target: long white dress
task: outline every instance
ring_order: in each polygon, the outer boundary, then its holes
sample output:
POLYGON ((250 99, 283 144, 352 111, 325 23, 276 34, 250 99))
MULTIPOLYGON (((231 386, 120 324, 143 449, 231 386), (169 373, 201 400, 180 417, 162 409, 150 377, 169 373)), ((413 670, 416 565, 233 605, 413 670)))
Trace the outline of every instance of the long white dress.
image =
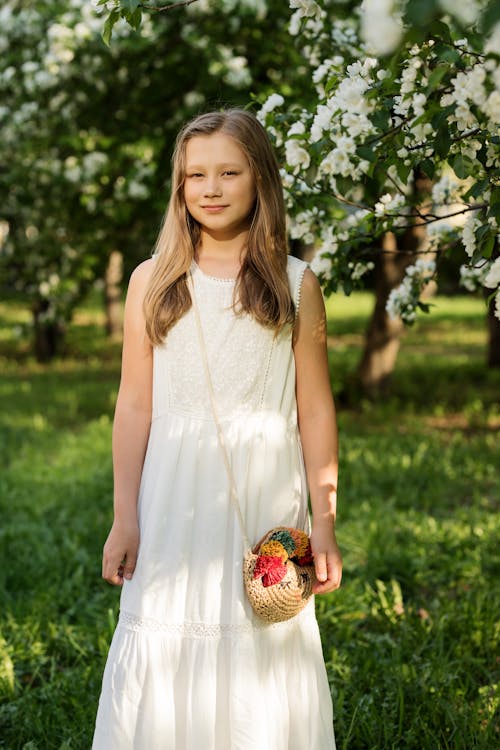
MULTIPOLYGON (((141 541, 135 575, 122 588, 119 620, 108 655, 96 723, 93 750, 335 750, 331 699, 314 608, 314 596, 300 615, 290 621, 269 625, 257 620, 245 597, 242 580, 243 545, 239 524, 229 498, 228 482, 211 409, 192 308, 170 331, 163 345, 154 348, 153 415, 138 504, 141 541)), ((193 263, 193 276, 216 398, 249 537, 256 541, 270 528, 277 525, 296 526, 304 520, 308 529, 306 478, 297 423, 294 360, 289 329, 276 337, 248 316, 236 317, 231 309, 234 281, 207 276, 193 263)), ((289 286, 298 309, 305 262, 288 258, 289 286)))

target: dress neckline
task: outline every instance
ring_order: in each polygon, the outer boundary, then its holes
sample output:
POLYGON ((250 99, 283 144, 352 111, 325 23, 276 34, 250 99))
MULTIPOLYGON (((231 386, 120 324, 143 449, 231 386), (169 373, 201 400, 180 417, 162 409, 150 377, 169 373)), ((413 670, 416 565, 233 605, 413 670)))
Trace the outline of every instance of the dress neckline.
POLYGON ((222 284, 233 284, 236 282, 236 278, 229 277, 223 278, 210 275, 204 272, 196 262, 193 258, 192 263, 192 268, 199 274, 201 278, 214 282, 222 284))

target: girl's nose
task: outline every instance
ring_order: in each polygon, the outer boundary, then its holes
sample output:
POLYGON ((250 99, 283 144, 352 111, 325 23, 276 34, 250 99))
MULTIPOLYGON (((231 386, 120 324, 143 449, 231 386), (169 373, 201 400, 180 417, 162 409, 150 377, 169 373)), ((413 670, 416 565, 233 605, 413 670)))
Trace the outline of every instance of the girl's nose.
POLYGON ((222 192, 218 180, 215 178, 208 178, 205 187, 204 194, 208 197, 220 196, 222 192))

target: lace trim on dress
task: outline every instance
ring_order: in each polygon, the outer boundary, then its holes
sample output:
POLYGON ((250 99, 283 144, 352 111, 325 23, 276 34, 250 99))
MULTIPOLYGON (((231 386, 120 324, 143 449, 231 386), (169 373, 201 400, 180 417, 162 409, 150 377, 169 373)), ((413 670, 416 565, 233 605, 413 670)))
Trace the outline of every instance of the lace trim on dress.
POLYGON ((235 284, 237 278, 227 277, 218 277, 208 274, 201 269, 194 259, 192 262, 192 267, 199 273, 200 277, 208 280, 224 284, 235 284))
POLYGON ((301 290, 303 278, 305 271, 309 266, 306 264, 300 269, 296 280, 295 289, 294 301, 295 305, 295 314, 297 317, 299 310, 301 295, 301 290))
POLYGON ((298 623, 309 618, 314 619, 314 609, 311 614, 308 607, 298 615, 288 621, 271 624, 259 621, 237 624, 216 624, 199 622, 163 623, 151 618, 143 618, 124 611, 120 612, 118 627, 137 632, 157 633, 163 635, 193 638, 213 638, 236 637, 253 633, 257 631, 279 630, 283 631, 292 628, 298 623))

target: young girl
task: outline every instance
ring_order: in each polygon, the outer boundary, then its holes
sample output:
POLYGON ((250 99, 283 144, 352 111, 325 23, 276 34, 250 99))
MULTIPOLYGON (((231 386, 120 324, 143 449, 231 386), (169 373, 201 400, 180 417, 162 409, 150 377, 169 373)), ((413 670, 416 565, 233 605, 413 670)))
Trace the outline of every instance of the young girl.
POLYGON ((113 429, 114 521, 103 552, 103 578, 122 588, 120 616, 105 670, 93 746, 94 750, 328 750, 335 748, 331 700, 312 597, 302 613, 284 623, 266 624, 255 616, 245 596, 242 578, 243 543, 240 526, 228 494, 228 478, 212 412, 188 278, 192 280, 203 332, 218 413, 237 486, 238 497, 250 539, 256 542, 273 526, 305 526, 310 534, 317 579, 313 593, 324 594, 340 586, 342 561, 334 536, 337 474, 336 422, 327 366, 325 312, 319 284, 304 262, 287 256, 284 203, 277 164, 265 132, 254 116, 238 109, 200 115, 179 133, 173 159, 172 194, 152 259, 143 262, 132 275, 126 300, 122 372, 113 429), (312 527, 307 514, 308 487, 312 506, 312 527))

